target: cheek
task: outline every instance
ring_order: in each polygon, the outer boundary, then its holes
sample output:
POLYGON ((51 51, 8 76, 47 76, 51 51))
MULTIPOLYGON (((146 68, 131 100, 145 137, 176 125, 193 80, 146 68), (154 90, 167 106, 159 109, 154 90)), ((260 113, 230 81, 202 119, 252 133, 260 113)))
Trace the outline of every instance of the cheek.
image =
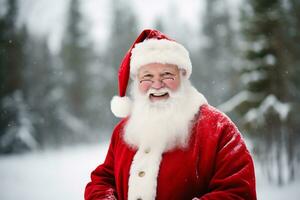
POLYGON ((178 89, 180 81, 177 79, 175 80, 165 80, 165 83, 168 88, 172 91, 176 91, 178 89))
POLYGON ((142 82, 144 83, 140 83, 138 86, 140 92, 144 94, 146 94, 150 87, 150 84, 146 82, 142 82))

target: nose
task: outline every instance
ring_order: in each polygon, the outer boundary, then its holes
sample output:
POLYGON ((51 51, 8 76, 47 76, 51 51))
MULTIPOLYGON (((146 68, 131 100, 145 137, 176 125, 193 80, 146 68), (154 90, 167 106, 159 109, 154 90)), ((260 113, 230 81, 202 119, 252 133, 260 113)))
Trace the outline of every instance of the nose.
POLYGON ((159 89, 163 88, 165 86, 163 82, 161 80, 155 79, 157 80, 154 80, 151 87, 158 90, 159 89))

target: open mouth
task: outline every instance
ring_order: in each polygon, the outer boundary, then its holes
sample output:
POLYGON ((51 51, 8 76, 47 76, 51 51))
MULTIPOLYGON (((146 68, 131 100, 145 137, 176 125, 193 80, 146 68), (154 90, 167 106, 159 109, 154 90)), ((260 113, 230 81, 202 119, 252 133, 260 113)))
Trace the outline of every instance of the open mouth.
POLYGON ((153 101, 167 99, 169 96, 168 92, 161 92, 159 93, 150 93, 150 100, 153 101))

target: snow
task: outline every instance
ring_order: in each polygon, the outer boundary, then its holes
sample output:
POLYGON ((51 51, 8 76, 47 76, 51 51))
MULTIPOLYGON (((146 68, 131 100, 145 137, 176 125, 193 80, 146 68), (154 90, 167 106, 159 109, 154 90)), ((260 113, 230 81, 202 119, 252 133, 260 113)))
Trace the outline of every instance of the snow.
POLYGON ((264 183, 262 182, 258 182, 257 187, 258 200, 281 200, 285 199, 294 200, 298 200, 300 195, 300 190, 299 192, 300 185, 300 181, 298 181, 281 187, 272 185, 266 182, 264 183))
POLYGON ((245 121, 248 122, 260 123, 264 123, 264 114, 265 114, 271 109, 273 109, 279 116, 281 121, 285 121, 289 113, 291 108, 289 104, 280 102, 273 94, 269 94, 260 105, 258 108, 254 108, 249 110, 245 115, 245 121))
MULTIPOLYGON (((85 186, 90 179, 89 177, 91 172, 99 163, 103 162, 108 146, 106 141, 101 144, 88 146, 78 146, 66 148, 58 150, 51 150, 20 155, 4 156, 0 157, 0 199, 7 200, 17 200, 21 199, 26 200, 58 200, 62 199, 75 200, 82 200, 84 192, 85 186)), ((269 200, 280 200, 284 199, 295 200, 299 199, 300 193, 300 180, 282 187, 272 185, 267 182, 262 175, 259 165, 256 166, 258 199, 269 200)))
POLYGON ((13 97, 6 97, 3 102, 4 106, 9 109, 15 106, 18 112, 16 125, 14 124, 8 124, 8 130, 5 134, 0 137, 0 146, 5 149, 8 146, 12 143, 16 142, 17 140, 21 141, 24 145, 30 149, 36 149, 38 145, 38 144, 34 137, 33 136, 34 130, 32 124, 32 115, 31 117, 29 110, 28 112, 28 107, 25 103, 21 91, 16 90, 12 96, 13 97))
POLYGON ((88 128, 84 123, 84 122, 80 120, 80 119, 73 115, 65 111, 61 110, 59 110, 60 119, 65 123, 65 124, 72 132, 80 135, 84 135, 84 134, 88 129, 88 128))
POLYGON ((276 62, 276 57, 274 55, 268 54, 265 58, 265 60, 266 64, 270 65, 274 65, 276 62))
POLYGON ((0 199, 7 200, 15 200, 19 199, 30 200, 58 200, 63 199, 78 200, 82 200, 85 186, 89 179, 90 172, 100 163, 103 161, 107 150, 107 143, 103 143, 102 145, 96 146, 85 146, 68 148, 43 152, 37 152, 29 154, 8 156, 0 157, 0 178, 1 182, 0 191, 0 199))
POLYGON ((5 1, 1 0, 0 1, 0 17, 4 16, 6 14, 6 10, 7 10, 5 1))
POLYGON ((264 40, 258 40, 254 42, 253 42, 251 46, 252 46, 252 50, 255 52, 260 52, 264 47, 266 45, 264 40))
POLYGON ((253 72, 245 73, 241 76, 241 81, 246 85, 252 82, 255 82, 263 80, 267 78, 267 76, 266 72, 260 71, 251 71, 253 72))
MULTIPOLYGON (((246 122, 252 122, 263 123, 264 121, 264 114, 265 114, 271 109, 272 109, 277 113, 280 118, 281 121, 285 121, 288 116, 289 113, 291 108, 290 104, 281 102, 272 94, 270 94, 264 99, 258 108, 254 108, 249 110, 245 115, 245 118, 244 116, 246 122)), ((241 91, 241 92, 237 94, 227 101, 217 107, 217 108, 226 113, 233 111, 236 107, 240 105, 244 102, 257 102, 262 98, 262 94, 249 92, 250 91, 241 91)))
POLYGON ((254 93, 247 91, 241 91, 241 92, 237 94, 227 101, 222 104, 218 106, 219 107, 217 108, 226 113, 228 113, 232 111, 238 106, 242 103, 248 101, 248 102, 257 101, 262 97, 260 94, 254 93))
POLYGON ((297 180, 294 182, 281 186, 275 184, 271 184, 267 181, 266 176, 263 172, 262 168, 259 164, 255 162, 256 183, 257 193, 258 200, 282 200, 284 199, 295 200, 299 199, 300 195, 300 189, 299 191, 300 185, 300 180, 297 180))

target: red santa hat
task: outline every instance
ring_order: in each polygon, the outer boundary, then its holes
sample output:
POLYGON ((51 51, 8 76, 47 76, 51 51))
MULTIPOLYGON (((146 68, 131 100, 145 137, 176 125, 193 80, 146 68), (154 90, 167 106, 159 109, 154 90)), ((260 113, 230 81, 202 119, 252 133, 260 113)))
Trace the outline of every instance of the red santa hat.
POLYGON ((114 96, 111 102, 111 109, 114 115, 121 118, 126 117, 131 113, 131 100, 126 96, 126 91, 129 79, 129 77, 135 78, 139 68, 144 65, 152 63, 156 63, 171 64, 177 65, 179 69, 186 69, 186 77, 189 78, 191 74, 192 70, 192 66, 188 51, 186 50, 184 46, 178 43, 164 34, 156 30, 147 29, 142 32, 134 42, 128 51, 125 55, 121 63, 119 70, 119 96, 114 96))

